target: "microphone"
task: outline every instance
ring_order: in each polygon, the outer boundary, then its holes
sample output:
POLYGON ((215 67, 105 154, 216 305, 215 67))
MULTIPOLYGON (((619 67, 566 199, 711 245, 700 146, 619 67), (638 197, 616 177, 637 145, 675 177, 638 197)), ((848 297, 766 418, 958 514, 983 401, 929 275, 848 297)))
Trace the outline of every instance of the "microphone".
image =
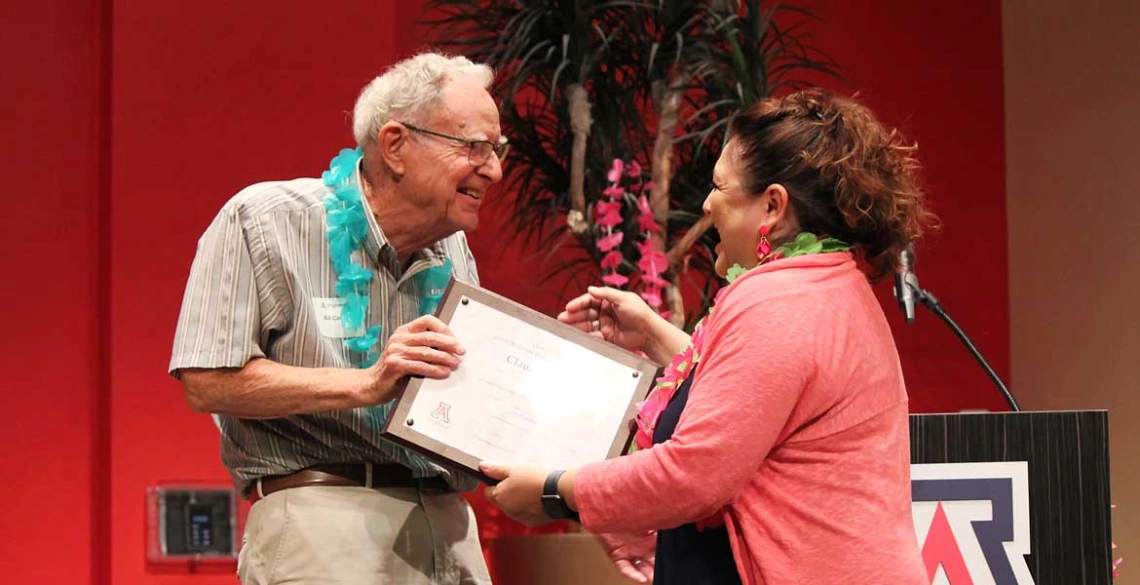
POLYGON ((908 243, 904 249, 900 252, 898 269, 895 276, 895 295, 898 300, 900 308, 904 313, 907 324, 913 324, 915 320, 915 291, 919 290, 917 277, 914 272, 915 255, 913 244, 908 243))
POLYGON ((898 269, 896 273, 894 291, 900 305, 900 309, 904 312, 907 324, 913 324, 915 319, 915 302, 919 302, 946 323, 966 347, 997 387, 1012 411, 1016 412, 1021 410, 1019 405, 1007 387, 966 334, 941 306, 939 301, 934 295, 920 287, 914 271, 916 260, 913 244, 909 243, 900 253, 898 269))

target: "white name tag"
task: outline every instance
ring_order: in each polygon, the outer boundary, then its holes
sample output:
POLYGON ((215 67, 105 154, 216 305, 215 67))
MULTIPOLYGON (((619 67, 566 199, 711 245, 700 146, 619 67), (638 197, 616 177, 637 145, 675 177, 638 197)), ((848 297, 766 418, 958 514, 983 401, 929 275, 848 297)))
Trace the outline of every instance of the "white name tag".
POLYGON ((327 298, 313 297, 313 304, 320 331, 323 336, 333 338, 349 338, 363 335, 365 331, 363 327, 349 330, 345 330, 341 322, 342 308, 346 301, 341 298, 327 298))

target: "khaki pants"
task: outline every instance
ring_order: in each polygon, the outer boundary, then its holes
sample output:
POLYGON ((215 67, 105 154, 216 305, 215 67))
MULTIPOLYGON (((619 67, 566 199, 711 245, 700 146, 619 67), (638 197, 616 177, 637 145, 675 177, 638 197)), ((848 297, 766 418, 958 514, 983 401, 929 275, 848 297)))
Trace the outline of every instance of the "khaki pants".
POLYGON ((409 488, 370 489, 361 487, 306 486, 278 491, 254 503, 248 517, 238 561, 238 575, 244 585, 309 584, 491 585, 478 537, 474 515, 466 501, 459 494, 424 492, 409 488))

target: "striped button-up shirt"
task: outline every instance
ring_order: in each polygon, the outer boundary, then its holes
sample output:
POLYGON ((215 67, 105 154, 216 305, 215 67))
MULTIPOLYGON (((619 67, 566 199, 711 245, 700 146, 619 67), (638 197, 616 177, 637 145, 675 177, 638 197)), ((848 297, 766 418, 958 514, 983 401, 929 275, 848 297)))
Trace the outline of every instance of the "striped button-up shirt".
MULTIPOLYGON (((319 308, 320 299, 334 298, 337 276, 330 261, 323 198, 330 192, 318 178, 256 184, 241 191, 224 206, 199 241, 182 304, 169 370, 177 378, 181 368, 240 368, 253 358, 266 358, 288 366, 359 368, 365 355, 345 349, 342 338, 320 328, 319 319, 328 309, 319 308)), ((238 490, 245 490, 257 477, 289 473, 315 464, 346 462, 397 462, 410 468, 416 477, 442 476, 457 490, 474 489, 474 480, 453 474, 422 457, 381 438, 380 433, 392 403, 377 406, 261 420, 214 415, 222 436, 221 456, 238 490)), ((416 252, 405 271, 364 201, 369 230, 363 251, 354 253, 354 259, 373 272, 365 326, 381 325, 380 350, 392 331, 420 316, 421 287, 414 275, 451 259, 455 279, 478 285, 476 267, 462 231, 416 252)))

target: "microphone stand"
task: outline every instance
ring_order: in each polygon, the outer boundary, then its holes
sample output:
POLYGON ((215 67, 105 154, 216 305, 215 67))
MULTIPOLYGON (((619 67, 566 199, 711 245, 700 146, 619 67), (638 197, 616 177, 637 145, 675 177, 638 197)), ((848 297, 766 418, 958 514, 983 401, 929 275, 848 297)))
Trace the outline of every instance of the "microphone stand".
POLYGON ((908 278, 904 284, 913 292, 914 296, 924 306, 945 322, 962 342, 997 387, 1013 412, 1020 412, 1021 408, 1007 387, 966 334, 941 306, 938 300, 934 295, 918 286, 916 278, 908 278))

